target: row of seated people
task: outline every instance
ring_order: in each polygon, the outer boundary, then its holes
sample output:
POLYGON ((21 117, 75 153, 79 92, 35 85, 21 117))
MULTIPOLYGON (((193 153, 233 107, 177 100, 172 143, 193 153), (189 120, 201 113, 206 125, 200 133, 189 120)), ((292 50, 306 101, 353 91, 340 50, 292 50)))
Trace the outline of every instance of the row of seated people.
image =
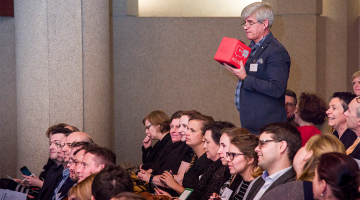
MULTIPOLYGON (((143 163, 138 174, 138 178, 149 183, 158 185, 152 188, 159 195, 166 195, 170 197, 178 196, 188 188, 194 189, 187 199, 276 199, 323 199, 334 196, 339 199, 355 199, 360 197, 358 189, 359 183, 358 175, 359 169, 356 159, 350 157, 352 162, 344 164, 334 170, 339 170, 346 165, 355 165, 357 170, 351 170, 340 176, 333 171, 337 179, 320 189, 312 185, 321 154, 336 152, 345 156, 335 154, 337 159, 349 160, 349 147, 344 147, 343 140, 339 140, 339 134, 314 134, 298 129, 306 124, 313 126, 317 124, 307 123, 314 118, 324 122, 325 114, 329 114, 329 125, 338 130, 338 116, 332 116, 334 108, 333 101, 338 100, 338 114, 342 114, 343 122, 346 126, 346 116, 343 112, 347 110, 351 101, 358 103, 351 93, 336 93, 332 98, 328 112, 323 100, 314 94, 302 93, 296 112, 299 119, 296 120, 300 126, 296 127, 288 123, 277 123, 266 125, 259 131, 260 136, 252 134, 245 129, 236 127, 228 122, 214 121, 211 117, 203 115, 196 111, 178 111, 169 119, 163 111, 154 111, 144 118, 143 122, 145 126, 146 136, 143 142, 143 163), (151 146, 152 139, 159 140, 155 145, 151 146), (336 187, 349 188, 347 191, 336 187), (298 190, 288 189, 296 186, 298 190), (321 104, 322 108, 314 108, 321 104), (323 114, 319 114, 319 110, 323 110, 323 114), (342 96, 351 97, 350 100, 342 96), (315 112, 312 115, 306 112, 315 112), (305 111, 305 115, 300 114, 305 111), (347 185, 350 182, 352 186, 347 185)), ((330 181, 322 177, 317 180, 330 181)))

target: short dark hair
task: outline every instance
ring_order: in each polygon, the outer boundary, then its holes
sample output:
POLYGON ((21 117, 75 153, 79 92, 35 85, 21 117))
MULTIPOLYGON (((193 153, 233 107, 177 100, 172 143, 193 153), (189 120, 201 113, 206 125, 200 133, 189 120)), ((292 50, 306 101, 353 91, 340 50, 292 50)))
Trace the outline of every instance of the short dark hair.
POLYGON ((201 132, 202 130, 202 135, 205 135, 205 127, 210 124, 214 122, 213 118, 211 116, 201 115, 195 115, 189 119, 189 123, 192 120, 196 120, 201 121, 202 125, 201 132))
POLYGON ((50 134, 52 134, 52 135, 61 133, 65 135, 66 137, 71 133, 73 132, 69 129, 60 127, 59 127, 52 129, 52 130, 50 134))
POLYGON ((181 116, 185 116, 183 115, 189 116, 189 118, 190 118, 196 115, 203 115, 201 113, 195 110, 191 110, 187 111, 184 111, 181 116))
POLYGON ((134 190, 133 182, 132 181, 130 175, 125 172, 121 167, 113 165, 108 165, 96 175, 93 181, 92 186, 92 194, 96 200, 109 200, 116 195, 122 192, 133 192, 134 190))
POLYGON ((108 165, 112 164, 115 165, 116 163, 116 156, 114 152, 113 152, 109 149, 105 147, 94 146, 90 146, 86 148, 85 149, 85 154, 89 153, 95 156, 94 159, 95 163, 98 165, 104 164, 105 166, 108 165))
POLYGON ((211 131, 211 136, 214 142, 218 145, 219 145, 221 134, 222 136, 222 130, 224 129, 231 128, 235 127, 235 125, 229 122, 223 121, 216 121, 208 125, 204 128, 205 132, 209 130, 211 131))
POLYGON ((337 92, 333 93, 333 94, 330 99, 337 98, 339 98, 341 102, 341 104, 344 110, 344 112, 348 110, 348 106, 352 100, 356 97, 356 95, 350 92, 337 92))
POLYGON ((86 152, 87 149, 94 147, 98 147, 98 145, 94 143, 87 143, 89 144, 84 144, 80 147, 82 148, 80 148, 75 151, 74 151, 73 155, 76 155, 79 151, 84 150, 86 152))
POLYGON ((298 110, 301 119, 306 122, 310 122, 316 125, 324 123, 325 120, 327 107, 324 100, 317 95, 312 93, 308 93, 302 92, 299 101, 298 110))
POLYGON ((48 128, 46 132, 46 135, 49 139, 50 135, 51 134, 52 134, 54 129, 59 128, 65 128, 65 126, 69 126, 68 124, 64 123, 61 123, 54 125, 48 128))
POLYGON ((91 143, 82 141, 80 142, 74 142, 71 144, 71 148, 77 147, 81 147, 89 145, 91 143))
POLYGON ((185 111, 183 111, 179 110, 181 111, 177 111, 171 116, 170 120, 170 124, 171 123, 173 119, 179 119, 181 117, 184 112, 185 111))
POLYGON ((346 155, 342 153, 334 152, 329 153, 321 154, 318 165, 317 170, 319 181, 324 180, 330 186, 332 193, 337 199, 341 199, 354 200, 359 198, 360 194, 358 189, 360 185, 359 182, 359 167, 356 161, 350 156, 346 155))
POLYGON ((288 96, 295 98, 294 99, 295 106, 297 103, 297 98, 296 93, 289 89, 286 89, 286 91, 285 95, 288 96))
POLYGON ((272 134, 271 138, 278 141, 285 141, 287 142, 288 152, 288 158, 291 164, 293 161, 294 157, 297 152, 301 147, 302 143, 301 135, 299 131, 294 126, 289 123, 283 122, 279 122, 277 123, 273 123, 263 126, 265 127, 260 128, 260 134, 265 133, 272 134))

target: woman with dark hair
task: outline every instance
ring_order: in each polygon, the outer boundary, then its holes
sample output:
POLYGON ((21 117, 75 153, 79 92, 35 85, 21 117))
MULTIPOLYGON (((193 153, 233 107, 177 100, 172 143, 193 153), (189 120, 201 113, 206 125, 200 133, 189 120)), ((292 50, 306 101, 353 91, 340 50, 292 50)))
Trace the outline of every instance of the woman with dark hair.
MULTIPOLYGON (((214 191, 218 191, 223 184, 226 173, 226 167, 222 165, 217 152, 220 146, 219 142, 222 129, 234 126, 233 124, 226 122, 216 122, 209 125, 209 123, 204 123, 206 116, 195 118, 191 118, 188 125, 188 131, 186 135, 186 142, 194 151, 197 159, 184 175, 184 179, 182 185, 175 182, 170 173, 166 172, 162 175, 162 178, 167 185, 172 188, 180 194, 187 188, 191 188, 194 189, 188 199, 201 200, 206 200, 214 191)), ((165 194, 160 190, 155 190, 160 194, 165 194)))
POLYGON ((321 134, 321 131, 314 126, 319 125, 324 123, 326 115, 326 105, 324 101, 320 97, 315 94, 307 93, 301 93, 300 99, 295 111, 295 122, 299 125, 298 130, 301 134, 302 142, 302 146, 304 146, 311 136, 318 134, 321 134))
POLYGON ((359 167, 356 161, 351 157, 341 153, 332 152, 334 153, 330 153, 322 154, 319 160, 319 163, 315 171, 315 175, 313 183, 313 191, 315 199, 323 200, 327 199, 348 200, 354 200, 360 198, 359 189, 359 167))
POLYGON ((146 170, 150 169, 155 161, 160 155, 166 144, 171 141, 171 137, 169 133, 170 127, 170 120, 166 113, 159 110, 157 110, 150 113, 143 119, 143 123, 145 127, 146 136, 143 142, 142 152, 143 152, 142 158, 143 164, 140 168, 146 170), (160 140, 153 146, 151 146, 153 140, 160 140))

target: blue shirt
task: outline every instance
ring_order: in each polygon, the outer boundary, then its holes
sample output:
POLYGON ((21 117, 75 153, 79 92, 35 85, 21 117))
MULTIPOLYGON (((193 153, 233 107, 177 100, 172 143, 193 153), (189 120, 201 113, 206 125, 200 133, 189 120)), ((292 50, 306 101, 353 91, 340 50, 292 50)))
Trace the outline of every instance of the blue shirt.
POLYGON ((60 190, 64 184, 66 180, 69 176, 69 168, 65 169, 64 169, 62 173, 62 179, 55 190, 54 191, 53 195, 51 199, 54 200, 58 200, 57 198, 57 194, 60 190))

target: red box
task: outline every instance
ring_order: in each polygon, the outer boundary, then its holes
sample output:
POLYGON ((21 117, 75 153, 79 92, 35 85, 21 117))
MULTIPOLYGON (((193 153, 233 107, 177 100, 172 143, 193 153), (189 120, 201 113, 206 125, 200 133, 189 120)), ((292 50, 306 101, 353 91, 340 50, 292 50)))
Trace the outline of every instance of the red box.
POLYGON ((215 55, 214 59, 220 63, 225 63, 235 68, 240 68, 240 62, 241 60, 245 66, 245 64, 250 54, 251 50, 251 48, 246 45, 241 41, 237 39, 224 37, 222 40, 220 45, 215 55))

